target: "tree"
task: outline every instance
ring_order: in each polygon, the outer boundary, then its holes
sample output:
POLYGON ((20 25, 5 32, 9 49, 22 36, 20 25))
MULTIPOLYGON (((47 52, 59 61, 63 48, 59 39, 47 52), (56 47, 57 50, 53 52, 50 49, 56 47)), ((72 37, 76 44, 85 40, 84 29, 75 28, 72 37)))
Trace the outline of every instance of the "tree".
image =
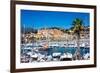
POLYGON ((80 48, 79 39, 80 41, 80 33, 83 29, 83 21, 81 19, 77 18, 73 21, 73 23, 72 24, 74 28, 73 27, 73 32, 77 37, 77 42, 76 40, 77 44, 77 48, 74 56, 76 57, 74 58, 80 60, 81 59, 80 48))

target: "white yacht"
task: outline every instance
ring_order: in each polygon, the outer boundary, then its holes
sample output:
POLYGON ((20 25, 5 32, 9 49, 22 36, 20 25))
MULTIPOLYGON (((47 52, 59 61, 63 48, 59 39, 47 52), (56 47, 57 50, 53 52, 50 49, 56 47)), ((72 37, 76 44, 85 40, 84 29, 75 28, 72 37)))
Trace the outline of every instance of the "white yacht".
POLYGON ((60 60, 63 61, 72 60, 72 54, 70 53, 63 53, 65 54, 61 55, 60 60))

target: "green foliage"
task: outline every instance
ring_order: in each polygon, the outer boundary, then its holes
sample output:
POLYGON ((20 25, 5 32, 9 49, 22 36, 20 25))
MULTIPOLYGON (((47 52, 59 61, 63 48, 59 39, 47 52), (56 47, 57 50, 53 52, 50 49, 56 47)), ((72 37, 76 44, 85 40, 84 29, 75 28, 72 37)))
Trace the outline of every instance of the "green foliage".
POLYGON ((83 21, 81 19, 77 18, 73 21, 72 25, 74 26, 72 28, 73 32, 79 34, 82 29, 83 31, 83 21))

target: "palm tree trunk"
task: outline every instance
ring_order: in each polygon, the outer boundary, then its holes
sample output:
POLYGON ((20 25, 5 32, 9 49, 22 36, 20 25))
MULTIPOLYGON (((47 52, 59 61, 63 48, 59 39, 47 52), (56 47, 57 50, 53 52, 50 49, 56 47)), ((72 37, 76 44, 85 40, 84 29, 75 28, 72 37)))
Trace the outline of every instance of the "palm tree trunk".
POLYGON ((77 48, 75 54, 76 61, 77 60, 81 60, 80 47, 80 40, 79 42, 80 38, 80 34, 78 32, 77 37, 77 48))

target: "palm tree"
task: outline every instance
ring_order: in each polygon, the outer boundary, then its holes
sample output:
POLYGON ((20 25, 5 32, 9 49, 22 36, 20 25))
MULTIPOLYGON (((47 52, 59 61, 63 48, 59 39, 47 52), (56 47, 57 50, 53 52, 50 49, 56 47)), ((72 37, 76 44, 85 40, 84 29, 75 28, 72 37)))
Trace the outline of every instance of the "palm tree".
POLYGON ((77 37, 77 42, 76 40, 77 44, 77 48, 75 52, 75 56, 74 54, 75 59, 81 60, 79 59, 81 59, 80 48, 79 39, 80 41, 80 33, 83 29, 83 24, 82 26, 83 22, 81 19, 77 18, 73 21, 72 26, 73 24, 73 32, 77 37))

